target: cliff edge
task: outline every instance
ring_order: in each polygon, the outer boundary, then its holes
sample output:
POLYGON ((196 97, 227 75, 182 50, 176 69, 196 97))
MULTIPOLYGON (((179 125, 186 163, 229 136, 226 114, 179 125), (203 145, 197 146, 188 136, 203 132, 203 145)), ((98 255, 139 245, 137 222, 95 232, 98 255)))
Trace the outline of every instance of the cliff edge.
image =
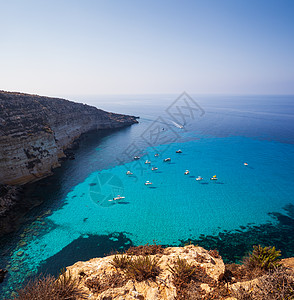
POLYGON ((226 266, 216 250, 206 250, 201 247, 190 245, 183 247, 172 247, 163 249, 158 246, 142 246, 128 250, 126 254, 120 254, 99 258, 95 258, 85 262, 78 262, 67 268, 67 276, 71 276, 76 279, 80 293, 84 297, 77 297, 77 299, 91 299, 101 300, 105 299, 120 300, 177 300, 181 299, 190 300, 202 299, 207 300, 213 299, 240 300, 248 299, 255 300, 293 299, 294 277, 293 258, 282 260, 280 267, 269 271, 263 271, 259 268, 255 269, 249 269, 243 265, 230 264, 226 266), (143 251, 152 250, 147 254, 143 251))
POLYGON ((59 159, 65 156, 64 150, 70 146, 74 140, 78 138, 81 134, 91 130, 95 130, 122 127, 137 123, 136 117, 107 112, 88 105, 77 103, 62 99, 45 97, 34 95, 0 91, 0 184, 21 185, 49 175, 52 171, 52 169, 60 165, 59 159))

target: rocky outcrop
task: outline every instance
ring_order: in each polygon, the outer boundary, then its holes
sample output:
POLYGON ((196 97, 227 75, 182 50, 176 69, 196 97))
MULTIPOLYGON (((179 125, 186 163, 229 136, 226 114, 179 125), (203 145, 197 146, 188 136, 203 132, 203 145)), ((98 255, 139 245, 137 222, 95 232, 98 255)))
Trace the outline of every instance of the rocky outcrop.
MULTIPOLYGON (((158 250, 164 250, 148 256, 158 262, 159 271, 156 278, 141 280, 129 277, 127 271, 123 271, 114 264, 114 255, 102 258, 95 258, 85 262, 78 262, 67 268, 67 274, 75 278, 79 285, 79 289, 84 292, 86 299, 101 300, 133 300, 137 299, 144 300, 172 300, 183 299, 187 300, 206 299, 224 299, 228 300, 249 299, 273 299, 292 299, 293 295, 294 281, 294 258, 283 259, 279 268, 266 272, 257 273, 253 269, 251 274, 253 277, 249 280, 241 280, 230 276, 228 272, 230 264, 226 266, 216 250, 212 250, 208 251, 201 247, 190 245, 183 247, 172 247, 158 250), (192 273, 177 263, 179 259, 196 268, 196 272, 191 276, 192 280, 189 285, 185 281, 192 273)), ((134 260, 147 254, 133 252, 128 250, 124 257, 130 257, 134 260)), ((121 254, 116 257, 122 257, 121 254)))
MULTIPOLYGON (((127 279, 121 284, 117 284, 117 280, 120 280, 124 276, 123 273, 118 273, 120 279, 114 279, 113 275, 119 272, 112 264, 114 255, 102 258, 95 258, 85 262, 78 262, 67 268, 68 272, 74 277, 79 278, 80 282, 80 287, 86 294, 88 298, 100 300, 104 299, 121 300, 132 300, 139 299, 158 300, 156 299, 172 300, 177 299, 177 290, 173 280, 173 275, 171 270, 175 265, 178 259, 183 259, 189 264, 197 266, 206 273, 211 282, 217 282, 223 275, 225 271, 225 266, 221 258, 212 256, 210 252, 201 247, 191 245, 184 247, 172 247, 164 249, 163 253, 152 255, 150 257, 157 260, 160 271, 155 280, 150 280, 138 281, 134 279, 127 279), (108 289, 103 288, 108 286, 108 289)), ((211 285, 199 282, 199 288, 203 293, 211 291, 211 285)))
POLYGON ((91 130, 96 130, 110 128, 117 128, 130 125, 137 122, 136 117, 111 113, 83 104, 77 103, 62 99, 44 97, 33 95, 6 92, 0 91, 0 183, 14 185, 27 183, 51 174, 52 169, 60 165, 59 159, 64 156, 64 150, 69 147, 74 140, 78 138, 81 134, 91 130))

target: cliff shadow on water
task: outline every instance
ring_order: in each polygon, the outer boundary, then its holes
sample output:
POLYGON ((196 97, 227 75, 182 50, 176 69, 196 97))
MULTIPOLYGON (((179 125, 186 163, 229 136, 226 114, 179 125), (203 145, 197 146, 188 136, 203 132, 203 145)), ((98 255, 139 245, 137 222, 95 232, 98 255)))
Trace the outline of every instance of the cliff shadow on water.
MULTIPOLYGON (((290 204, 284 207, 285 213, 280 213, 274 212, 269 214, 273 217, 273 222, 269 222, 259 225, 249 224, 231 231, 221 231, 217 236, 203 235, 196 239, 191 239, 184 241, 179 241, 172 245, 163 245, 163 247, 176 246, 183 246, 189 244, 198 245, 207 249, 217 249, 222 257, 225 263, 240 263, 243 257, 252 251, 252 245, 274 246, 282 251, 282 257, 290 257, 294 256, 294 205, 290 204)), ((102 257, 119 251, 120 252, 126 250, 134 244, 127 233, 120 232, 106 235, 92 235, 82 236, 75 240, 64 248, 59 252, 45 261, 39 268, 39 273, 49 273, 55 276, 63 267, 71 265, 78 261, 84 261, 96 257, 102 257)))
POLYGON ((18 199, 15 205, 15 209, 11 210, 7 212, 6 225, 3 217, 0 232, 0 236, 10 232, 17 231, 21 224, 27 225, 35 221, 40 215, 51 214, 54 210, 62 208, 63 200, 66 196, 74 187, 85 179, 90 173, 104 168, 109 167, 109 161, 115 161, 115 156, 113 159, 104 156, 111 156, 111 152, 104 151, 100 152, 100 147, 102 143, 107 143, 108 138, 114 139, 124 135, 126 131, 130 130, 129 126, 124 128, 113 129, 93 130, 83 134, 73 143, 71 147, 65 150, 66 157, 62 158, 61 162, 61 166, 53 170, 53 175, 25 185, 20 188, 12 188, 13 192, 18 191, 18 199), (97 160, 93 161, 94 156, 97 160))

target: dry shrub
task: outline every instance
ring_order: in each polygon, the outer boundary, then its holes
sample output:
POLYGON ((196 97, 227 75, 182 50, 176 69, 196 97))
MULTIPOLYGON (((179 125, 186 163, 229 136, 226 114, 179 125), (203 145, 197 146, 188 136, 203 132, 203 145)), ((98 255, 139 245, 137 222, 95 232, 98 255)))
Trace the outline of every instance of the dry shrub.
POLYGON ((62 272, 59 276, 57 280, 55 282, 55 289, 56 289, 59 296, 59 299, 67 299, 65 300, 74 299, 81 299, 85 298, 85 294, 79 287, 79 280, 73 277, 72 276, 69 271, 67 272, 63 269, 62 272))
POLYGON ((218 282, 213 286, 213 290, 205 295, 204 295, 202 299, 205 300, 210 300, 212 299, 217 300, 221 300, 225 299, 229 296, 231 296, 231 292, 229 289, 227 284, 223 282, 218 282))
POLYGON ((129 265, 131 261, 131 260, 128 256, 124 255, 118 255, 120 254, 116 255, 115 255, 111 263, 116 269, 120 269, 122 270, 126 269, 129 265))
POLYGON ((18 291, 18 297, 13 299, 20 300, 66 300, 85 299, 85 294, 79 287, 79 281, 71 276, 70 272, 65 272, 63 271, 57 279, 50 275, 42 276, 42 275, 38 277, 33 280, 29 281, 25 287, 18 291))
POLYGON ((95 277, 89 278, 85 281, 85 285, 91 290, 91 292, 97 293, 101 293, 106 290, 110 288, 115 288, 122 287, 127 281, 127 280, 124 275, 119 273, 115 273, 113 274, 105 274, 104 276, 100 277, 99 276, 95 277))
POLYGON ((164 248, 162 248, 162 245, 152 244, 154 245, 145 244, 147 245, 143 245, 135 247, 130 247, 126 252, 126 254, 131 255, 143 255, 141 256, 150 255, 163 254, 164 252, 164 248))
POLYGON ((124 270, 127 277, 130 278, 134 279, 138 281, 145 281, 143 280, 151 279, 155 280, 156 276, 158 276, 160 272, 157 259, 154 257, 153 259, 151 256, 147 255, 148 256, 139 256, 132 259, 126 269, 124 270))
POLYGON ((232 263, 234 264, 226 264, 225 267, 225 272, 223 277, 223 281, 233 283, 238 281, 239 282, 251 280, 262 276, 269 272, 265 270, 257 267, 253 268, 249 268, 245 265, 240 265, 236 264, 232 263))
POLYGON ((201 299, 205 293, 200 286, 201 283, 206 283, 211 285, 215 284, 214 280, 207 275, 204 268, 189 263, 184 259, 178 258, 173 267, 169 266, 168 267, 172 274, 173 282, 176 288, 177 294, 177 299, 186 299, 184 300, 193 299, 201 299))
POLYGON ((58 295, 55 289, 54 288, 55 283, 55 279, 52 275, 49 275, 45 276, 40 276, 28 282, 25 287, 18 291, 18 297, 14 298, 16 300, 56 300, 58 299, 58 295))
POLYGON ((285 268, 278 267, 272 270, 266 275, 262 276, 255 287, 250 286, 246 290, 244 287, 240 287, 234 291, 233 295, 239 300, 275 300, 294 300, 294 274, 285 268))

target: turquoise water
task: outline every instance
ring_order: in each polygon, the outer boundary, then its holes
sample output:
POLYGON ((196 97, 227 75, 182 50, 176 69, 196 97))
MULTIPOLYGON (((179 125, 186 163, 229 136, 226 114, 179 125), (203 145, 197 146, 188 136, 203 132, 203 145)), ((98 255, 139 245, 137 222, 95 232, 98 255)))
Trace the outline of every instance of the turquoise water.
MULTIPOLYGON (((92 133, 82 141, 80 149, 76 151, 76 161, 66 161, 62 168, 56 171, 55 176, 31 186, 28 196, 40 197, 46 202, 28 215, 28 220, 18 232, 3 240, 1 247, 5 255, 1 259, 1 264, 9 270, 9 276, 1 286, 6 295, 28 277, 40 272, 57 273, 61 267, 71 264, 78 260, 84 260, 134 245, 156 242, 165 245, 179 245, 187 241, 206 241, 203 245, 222 245, 223 239, 230 246, 230 238, 238 246, 255 241, 266 244, 275 243, 284 250, 284 256, 293 255, 293 204, 294 186, 292 180, 294 173, 294 129, 294 97, 265 97, 205 98, 198 100, 206 114, 200 116, 199 110, 192 118, 186 120, 185 128, 181 129, 174 125, 165 109, 172 96, 161 96, 161 102, 141 96, 146 101, 144 106, 133 100, 119 110, 141 116, 140 124, 125 129, 97 134, 92 133), (150 133, 157 130, 164 139, 154 139, 150 133), (142 156, 140 160, 134 161, 130 152, 142 156), (109 201, 118 195, 126 197, 118 201, 109 201), (209 244, 206 238, 214 239, 216 244, 209 244), (213 175, 217 175, 218 181, 209 180, 213 175), (133 176, 126 175, 127 170, 132 170, 133 176), (162 162, 167 157, 171 157, 171 162, 162 162), (195 181, 198 176, 204 177, 202 181, 195 181), (190 175, 184 175, 186 168, 190 171, 190 175), (148 186, 144 185, 147 180, 153 183, 148 186), (144 164, 145 160, 150 160, 152 164, 144 164), (285 214, 285 206, 291 213, 285 214), (150 170, 154 166, 159 168, 155 171, 150 170), (180 148, 183 153, 175 153, 180 148), (153 155, 159 153, 158 158, 153 155)), ((111 110, 120 104, 110 101, 96 106, 111 110)), ((230 259, 232 250, 223 246, 220 254, 230 259)))

